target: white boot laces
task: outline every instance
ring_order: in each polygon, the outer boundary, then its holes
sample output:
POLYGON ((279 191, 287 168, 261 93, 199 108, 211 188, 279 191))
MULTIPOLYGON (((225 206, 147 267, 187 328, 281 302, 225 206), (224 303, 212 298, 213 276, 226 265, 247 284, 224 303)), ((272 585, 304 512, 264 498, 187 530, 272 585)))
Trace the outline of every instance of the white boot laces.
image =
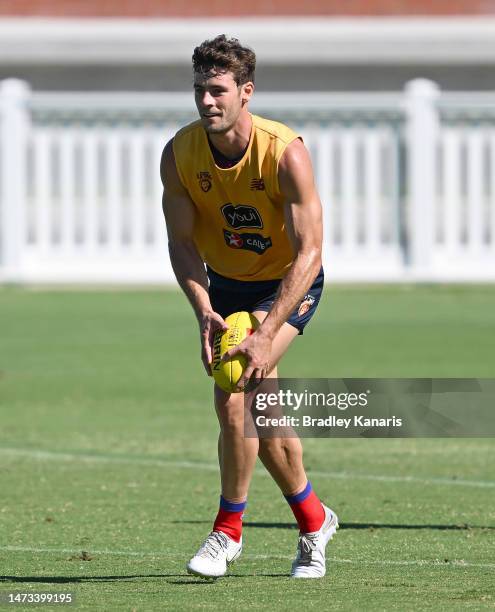
POLYGON ((204 557, 208 557, 212 559, 216 559, 221 551, 228 549, 228 543, 227 536, 220 532, 211 532, 203 544, 199 552, 198 551, 198 556, 204 557))
POLYGON ((309 565, 312 560, 312 553, 316 548, 316 541, 318 537, 317 533, 313 534, 300 534, 298 542, 298 554, 299 559, 298 560, 300 565, 309 565))

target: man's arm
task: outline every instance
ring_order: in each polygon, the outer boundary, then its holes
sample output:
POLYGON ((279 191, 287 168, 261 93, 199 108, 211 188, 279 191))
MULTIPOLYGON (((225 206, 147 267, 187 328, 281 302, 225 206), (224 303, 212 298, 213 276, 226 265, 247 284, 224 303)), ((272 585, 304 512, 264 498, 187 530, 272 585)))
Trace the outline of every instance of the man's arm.
POLYGON ((279 185, 285 199, 285 216, 286 228, 295 256, 293 263, 280 285, 277 296, 268 315, 259 330, 273 340, 276 334, 310 288, 321 267, 322 237, 322 213, 320 200, 315 186, 310 156, 302 141, 297 139, 288 146, 279 164, 279 185))
POLYGON ((277 333, 304 296, 313 282, 321 267, 322 235, 322 214, 321 205, 314 182, 312 167, 308 151, 298 138, 287 147, 279 164, 279 184, 285 199, 285 215, 286 229, 295 254, 294 260, 288 272, 280 284, 276 298, 267 316, 259 328, 238 346, 226 352, 223 359, 229 359, 239 353, 245 354, 248 362, 242 378, 239 382, 239 388, 244 388, 252 376, 257 379, 263 379, 274 364, 268 364, 272 347, 272 343, 277 333))
POLYGON ((173 269, 180 286, 186 295, 194 310, 200 327, 202 342, 202 360, 208 375, 211 375, 210 364, 212 360, 212 345, 214 333, 218 329, 228 329, 221 316, 213 312, 208 293, 208 281, 203 261, 198 252, 194 240, 195 206, 181 182, 177 172, 171 139, 167 144, 163 152, 160 165, 161 178, 164 187, 162 205, 167 227, 169 251, 173 269))

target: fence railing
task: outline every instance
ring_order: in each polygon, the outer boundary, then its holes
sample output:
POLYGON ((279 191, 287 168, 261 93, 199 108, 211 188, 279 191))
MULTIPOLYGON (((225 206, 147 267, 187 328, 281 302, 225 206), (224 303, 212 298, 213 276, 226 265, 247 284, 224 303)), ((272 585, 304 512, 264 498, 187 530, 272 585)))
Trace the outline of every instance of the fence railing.
MULTIPOLYGON (((302 135, 311 152, 325 216, 324 257, 328 280, 441 280, 495 280, 495 94, 444 94, 430 81, 418 80, 407 83, 404 92, 372 94, 256 94, 251 110, 291 125, 302 135)), ((32 93, 25 82, 9 79, 0 83, 0 281, 25 282, 74 282, 137 283, 174 282, 168 255, 166 232, 161 210, 161 186, 158 169, 162 149, 179 127, 196 117, 191 94, 102 94, 32 93)))

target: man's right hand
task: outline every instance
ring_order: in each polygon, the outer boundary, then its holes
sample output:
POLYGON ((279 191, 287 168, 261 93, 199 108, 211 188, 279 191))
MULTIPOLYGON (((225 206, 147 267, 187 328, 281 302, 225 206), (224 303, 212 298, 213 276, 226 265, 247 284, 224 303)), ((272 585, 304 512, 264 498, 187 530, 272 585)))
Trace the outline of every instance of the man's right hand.
POLYGON ((213 352, 213 344, 215 332, 219 330, 227 330, 228 326, 220 315, 212 311, 208 311, 202 315, 199 321, 201 338, 201 358, 208 376, 212 376, 211 367, 213 352))

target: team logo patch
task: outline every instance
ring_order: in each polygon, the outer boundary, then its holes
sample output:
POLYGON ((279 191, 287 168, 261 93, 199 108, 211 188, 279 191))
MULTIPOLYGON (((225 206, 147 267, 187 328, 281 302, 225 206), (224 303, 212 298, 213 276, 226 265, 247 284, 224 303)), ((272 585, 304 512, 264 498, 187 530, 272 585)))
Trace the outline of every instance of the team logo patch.
POLYGON ((206 171, 198 172, 197 176, 199 183, 200 186, 203 191, 203 192, 207 192, 211 189, 212 185, 212 178, 210 173, 206 171))
POLYGON ((265 189, 264 179, 262 178, 253 178, 250 183, 250 188, 251 190, 260 191, 264 191, 265 189))
POLYGON ((270 237, 266 238, 259 234, 253 233, 239 233, 224 229, 223 231, 226 244, 229 248, 248 250, 256 253, 259 255, 263 254, 266 250, 272 246, 272 241, 270 237))
POLYGON ((221 207, 221 211, 228 224, 235 229, 246 228, 254 228, 263 229, 263 223, 260 214, 257 209, 249 205, 234 205, 231 203, 227 203, 221 207))
POLYGON ((303 299, 299 307, 298 312, 298 317, 302 316, 308 312, 311 307, 315 302, 315 298, 309 294, 307 294, 303 299))

